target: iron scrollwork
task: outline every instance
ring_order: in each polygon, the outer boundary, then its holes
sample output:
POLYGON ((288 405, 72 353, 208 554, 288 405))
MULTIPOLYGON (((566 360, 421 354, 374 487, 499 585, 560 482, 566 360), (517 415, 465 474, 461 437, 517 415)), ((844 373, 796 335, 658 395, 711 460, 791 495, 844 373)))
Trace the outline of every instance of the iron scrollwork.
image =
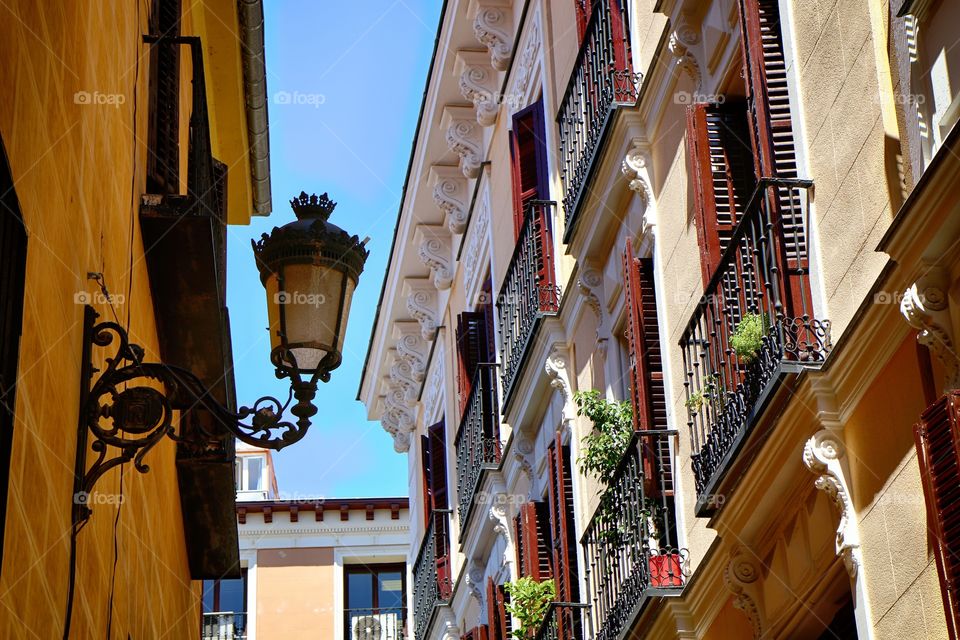
POLYGON ((235 412, 219 403, 195 374, 183 368, 145 360, 145 352, 140 345, 130 342, 127 331, 115 321, 97 322, 98 315, 90 306, 85 311, 83 371, 74 500, 74 524, 80 524, 92 515, 86 501, 98 479, 111 469, 130 461, 139 473, 147 473, 150 467, 143 461, 148 452, 165 437, 194 449, 215 449, 229 435, 251 445, 278 450, 303 438, 317 409, 312 402, 316 394, 318 374, 304 381, 296 371, 276 369, 277 378, 291 378, 291 389, 285 402, 270 396, 261 397, 251 406, 241 407, 235 412), (181 426, 189 413, 197 409, 207 410, 214 418, 208 424, 193 419, 189 436, 181 426), (105 358, 106 366, 101 370, 93 366, 93 348, 112 348, 114 352, 105 358), (92 463, 86 464, 89 451, 97 454, 92 463), (297 420, 285 419, 288 410, 297 420))

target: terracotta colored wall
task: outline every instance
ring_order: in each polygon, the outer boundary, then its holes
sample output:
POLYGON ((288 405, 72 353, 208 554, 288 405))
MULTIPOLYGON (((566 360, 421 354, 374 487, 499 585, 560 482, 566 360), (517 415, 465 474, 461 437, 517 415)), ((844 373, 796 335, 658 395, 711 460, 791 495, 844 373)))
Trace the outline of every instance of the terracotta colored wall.
POLYGON ((258 551, 257 562, 257 637, 261 640, 268 640, 292 638, 333 638, 335 620, 333 608, 335 583, 334 579, 333 548, 304 548, 300 549, 263 549, 258 551))

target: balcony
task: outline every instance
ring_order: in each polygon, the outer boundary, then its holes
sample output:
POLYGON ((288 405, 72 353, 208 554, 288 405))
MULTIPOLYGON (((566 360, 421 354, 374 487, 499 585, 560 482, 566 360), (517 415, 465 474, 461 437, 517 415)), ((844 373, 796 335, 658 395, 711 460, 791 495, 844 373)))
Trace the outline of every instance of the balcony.
POLYGON ((721 257, 720 261, 680 341, 684 357, 686 394, 692 445, 692 460, 697 492, 696 515, 707 515, 716 510, 723 502, 718 488, 772 395, 786 375, 821 365, 830 349, 830 322, 813 316, 805 230, 812 182, 808 180, 761 178, 721 257), (755 345, 745 353, 745 346, 755 345))
POLYGON ((669 452, 669 439, 678 432, 667 430, 636 431, 581 540, 586 564, 587 601, 592 608, 592 618, 598 627, 593 640, 616 640, 628 629, 650 596, 680 594, 684 584, 682 569, 687 560, 687 551, 677 547, 677 525, 673 497, 667 492, 674 484, 660 452, 669 452))
POLYGON ((449 518, 452 510, 434 510, 422 542, 414 567, 414 636, 416 640, 426 640, 437 607, 448 604, 453 591, 453 586, 450 563, 449 542, 449 518))
POLYGON ((560 294, 554 270, 554 254, 551 225, 554 202, 532 201, 526 212, 525 218, 497 300, 497 308, 501 338, 500 351, 504 404, 508 401, 538 327, 543 317, 556 314, 559 308, 560 294))
POLYGON ((621 0, 600 0, 595 2, 557 117, 558 125, 565 225, 564 242, 569 243, 576 223, 576 219, 596 165, 595 159, 603 147, 618 109, 636 104, 638 98, 641 76, 633 72, 629 54, 627 13, 621 0))
POLYGON ((474 372, 470 394, 455 440, 457 459, 457 485, 459 501, 458 510, 461 536, 466 527, 484 472, 498 467, 501 457, 501 445, 499 437, 499 414, 496 372, 496 364, 479 364, 474 372))
POLYGON ((579 603, 553 602, 549 607, 539 628, 533 640, 586 640, 589 636, 587 629, 589 618, 589 605, 579 603))
POLYGON ((201 640, 246 640, 247 634, 246 613, 230 612, 203 613, 201 640))
POLYGON ((345 609, 344 614, 344 640, 360 640, 370 638, 375 638, 379 640, 402 640, 406 637, 405 632, 405 608, 391 608, 345 609))

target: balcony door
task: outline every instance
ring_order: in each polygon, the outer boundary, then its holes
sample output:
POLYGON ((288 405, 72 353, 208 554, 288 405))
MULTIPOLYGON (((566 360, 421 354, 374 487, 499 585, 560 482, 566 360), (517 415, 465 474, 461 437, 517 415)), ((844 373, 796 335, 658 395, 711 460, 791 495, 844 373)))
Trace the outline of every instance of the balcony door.
POLYGON ((204 580, 203 585, 202 603, 203 613, 202 640, 239 640, 247 637, 247 569, 241 569, 241 578, 232 579, 204 580))
POLYGON ((345 607, 344 618, 345 630, 344 639, 351 640, 369 638, 380 638, 384 640, 399 640, 404 637, 405 613, 405 581, 406 569, 404 564, 385 564, 383 565, 361 565, 345 567, 345 607))

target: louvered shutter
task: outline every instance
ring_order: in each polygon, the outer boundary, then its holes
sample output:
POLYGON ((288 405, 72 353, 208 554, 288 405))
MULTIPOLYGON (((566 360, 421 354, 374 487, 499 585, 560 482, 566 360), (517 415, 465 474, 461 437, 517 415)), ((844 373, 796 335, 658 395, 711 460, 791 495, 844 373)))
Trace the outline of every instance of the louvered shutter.
POLYGON ((479 364, 489 361, 490 357, 488 350, 489 342, 487 334, 488 322, 487 314, 483 311, 465 311, 458 316, 456 337, 458 358, 458 382, 460 409, 461 416, 465 409, 471 392, 474 375, 479 364))
MULTIPOLYGON (((176 194, 179 190, 179 133, 180 44, 158 43, 151 47, 151 97, 149 121, 147 164, 147 192, 160 194, 176 194)), ((181 10, 181 0, 155 0, 151 21, 153 34, 164 36, 175 36, 180 34, 181 10)))
POLYGON ((960 512, 960 391, 955 390, 947 394, 925 410, 915 428, 915 439, 928 516, 928 526, 940 581, 942 598, 950 637, 955 639, 960 628, 960 512))
POLYGON ((431 478, 431 455, 430 438, 426 435, 420 436, 421 444, 421 464, 423 491, 423 505, 424 521, 428 526, 433 510, 433 494, 431 478))
POLYGON ((489 640, 489 637, 487 625, 481 625, 472 629, 461 636, 461 640, 489 640))
POLYGON ((550 508, 548 503, 541 501, 524 503, 515 521, 518 566, 520 575, 530 577, 539 582, 552 577, 552 552, 550 522, 550 508))
MULTIPOLYGON (((740 0, 742 42, 749 112, 749 121, 755 148, 754 159, 757 177, 798 178, 798 172, 795 139, 792 123, 785 59, 778 0, 740 0)), ((807 277, 802 277, 808 272, 803 204, 798 193, 790 189, 779 189, 769 203, 774 207, 774 219, 782 226, 782 234, 779 238, 785 293, 784 300, 789 308, 785 311, 789 317, 804 308, 803 299, 809 300, 807 277)))
POLYGON ((534 200, 546 200, 549 192, 548 185, 547 150, 545 140, 545 130, 542 99, 533 104, 519 111, 513 116, 510 136, 511 152, 511 171, 513 184, 515 237, 518 237, 530 202, 534 200))
POLYGON ((550 534, 553 548, 553 577, 556 584, 557 600, 563 602, 576 602, 579 595, 579 583, 577 563, 573 504, 573 488, 570 467, 570 448, 562 444, 561 437, 558 433, 548 452, 550 534))
POLYGON ((452 571, 450 563, 449 519, 447 513, 436 511, 446 509, 448 505, 446 462, 445 427, 444 419, 428 428, 425 438, 425 457, 429 459, 429 466, 427 470, 427 482, 429 490, 429 503, 428 524, 432 519, 436 540, 436 563, 438 584, 440 588, 441 598, 445 599, 452 594, 452 571))
POLYGON ((687 110, 687 137, 689 172, 692 188, 703 281, 706 286, 717 267, 737 223, 742 215, 755 186, 752 161, 752 150, 743 105, 727 103, 723 105, 693 104, 687 110))
POLYGON ((15 420, 16 385, 24 299, 27 237, 14 187, 13 181, 2 145, 0 143, 0 559, 2 555, 9 474, 9 468, 15 420))
MULTIPOLYGON (((666 404, 657 314, 656 299, 652 259, 638 259, 634 257, 631 242, 627 239, 623 264, 627 321, 627 337, 630 369, 629 373, 634 430, 667 429, 666 404)), ((662 491, 669 495, 673 494, 672 463, 669 448, 669 441, 665 438, 647 439, 642 440, 645 476, 648 480, 647 492, 655 495, 662 491)))
POLYGON ((486 595, 488 624, 487 624, 489 640, 508 640, 510 634, 509 617, 506 610, 507 597, 503 585, 496 584, 492 578, 487 578, 487 584, 486 595))

